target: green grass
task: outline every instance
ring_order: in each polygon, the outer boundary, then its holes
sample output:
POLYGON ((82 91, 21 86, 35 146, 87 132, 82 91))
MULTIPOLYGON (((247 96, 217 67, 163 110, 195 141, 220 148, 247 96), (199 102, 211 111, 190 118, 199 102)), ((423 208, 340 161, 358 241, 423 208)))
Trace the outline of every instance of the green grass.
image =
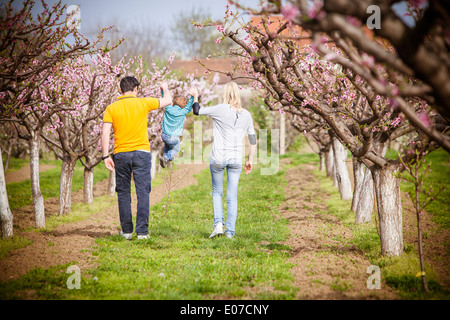
POLYGON ((55 215, 50 217, 46 222, 46 227, 45 231, 51 231, 55 229, 59 225, 67 223, 71 223, 84 220, 88 218, 94 214, 109 208, 117 205, 117 196, 112 197, 105 195, 107 196, 95 197, 92 204, 78 203, 72 204, 71 209, 71 214, 62 216, 55 215))
MULTIPOLYGON (((25 166, 29 164, 29 160, 25 159, 22 159, 11 157, 7 172, 11 172, 16 171, 25 166)), ((3 166, 5 166, 6 161, 6 157, 2 157, 3 162, 3 166)))
MULTIPOLYGON (((208 239, 212 226, 212 216, 211 183, 209 171, 205 170, 198 177, 199 185, 172 192, 167 219, 165 215, 165 199, 151 208, 150 223, 151 236, 149 240, 137 241, 126 241, 117 235, 97 239, 94 247, 88 250, 97 258, 98 267, 82 271, 81 290, 68 290, 66 284, 69 276, 66 272, 68 266, 77 262, 48 269, 36 269, 19 279, 6 282, 0 286, 0 299, 24 298, 31 293, 33 298, 42 299, 213 299, 217 298, 234 299, 295 299, 296 290, 290 270, 291 266, 287 261, 291 249, 282 243, 288 235, 287 221, 280 218, 278 209, 285 200, 284 190, 286 185, 284 170, 272 176, 260 175, 259 167, 249 176, 241 174, 239 198, 239 210, 235 239, 218 238, 208 239)), ((314 171, 322 190, 328 194, 326 202, 329 210, 320 214, 334 214, 353 233, 352 243, 364 252, 369 261, 381 268, 384 283, 398 290, 400 296, 406 299, 449 299, 449 293, 444 291, 439 284, 436 273, 430 266, 426 266, 428 283, 432 292, 427 294, 421 289, 420 279, 415 276, 420 269, 418 256, 413 245, 405 243, 403 257, 382 257, 379 238, 374 223, 354 225, 354 214, 349 210, 351 202, 341 200, 337 189, 325 174, 314 171)), ((446 184, 448 180, 448 156, 437 151, 426 160, 433 161, 434 182, 446 184)), ((108 206, 107 201, 115 202, 114 198, 98 198, 91 209, 81 204, 72 208, 76 220, 108 206)), ((318 162, 318 156, 314 154, 301 155, 290 153, 281 158, 289 158, 292 162, 283 169, 311 162, 318 162)), ((332 289, 343 292, 352 289, 349 284, 338 278, 331 284, 332 289)), ((438 217, 440 210, 446 210, 437 219, 445 228, 448 205, 445 201, 436 208, 438 217)), ((49 221, 50 228, 67 221, 56 218, 49 221)), ((11 247, 24 246, 23 239, 7 244, 11 247)), ((325 199, 311 199, 318 202, 325 199)), ((223 208, 226 212, 226 200, 223 208)), ((161 176, 159 183, 163 183, 161 176)))
MULTIPOLYGON (((437 199, 430 204, 425 210, 432 215, 432 220, 441 226, 446 229, 450 229, 450 154, 441 148, 429 154, 425 159, 427 164, 431 164, 431 172, 426 174, 423 181, 425 190, 428 190, 431 185, 435 191, 436 191, 443 187, 446 189, 439 195, 437 199)), ((403 191, 410 192, 414 191, 414 186, 410 183, 402 183, 401 187, 403 191)), ((423 167, 427 167, 425 164, 423 167)))
MULTIPOLYGON (((432 220, 437 223, 442 227, 446 229, 450 228, 450 167, 450 154, 441 148, 437 149, 426 156, 425 161, 427 163, 422 166, 422 173, 429 164, 431 164, 431 172, 426 174, 423 181, 424 185, 424 190, 428 190, 431 185, 435 192, 444 187, 444 191, 440 194, 438 198, 429 205, 426 209, 427 212, 432 214, 432 220)), ((414 186, 410 183, 406 183, 402 182, 401 187, 402 191, 410 193, 414 191, 415 195, 414 186)), ((387 157, 391 159, 396 159, 399 153, 394 150, 388 150, 387 157)))
POLYGON ((1 238, 0 241, 0 260, 4 258, 7 254, 10 251, 22 248, 27 246, 32 243, 31 241, 23 237, 17 236, 16 236, 12 238, 5 238, 7 239, 1 238))
MULTIPOLYGON (((40 186, 44 199, 52 197, 59 197, 59 184, 62 161, 58 160, 43 160, 39 162, 52 165, 56 167, 40 173, 40 186)), ((7 184, 7 190, 10 207, 13 210, 28 205, 32 204, 32 197, 30 180, 12 183, 7 184)), ((84 180, 83 167, 79 161, 75 168, 72 185, 72 192, 75 192, 83 188, 84 180)), ((109 170, 103 165, 101 164, 94 169, 94 184, 109 177, 109 170)), ((29 162, 19 162, 23 165, 29 165, 29 162)), ((13 163, 16 163, 14 159, 13 163)))
MULTIPOLYGON (((334 215, 339 218, 344 225, 352 230, 353 238, 352 243, 357 247, 362 250, 371 263, 380 267, 385 284, 390 286, 398 290, 400 296, 405 299, 450 299, 450 293, 443 290, 439 284, 437 274, 430 265, 426 264, 427 281, 431 292, 426 294, 423 290, 420 278, 416 277, 417 272, 420 271, 420 265, 419 258, 416 247, 408 243, 404 243, 404 254, 400 257, 385 257, 381 256, 381 249, 380 240, 376 229, 374 219, 371 223, 365 224, 354 224, 355 214, 350 209, 351 205, 351 201, 341 200, 338 189, 333 184, 332 180, 327 177, 325 173, 315 170, 314 174, 320 181, 321 188, 330 196, 326 202, 329 210, 328 213, 334 215)), ((441 184, 448 179, 448 167, 446 173, 442 172, 447 162, 448 156, 437 152, 435 156, 427 159, 427 161, 433 161, 432 172, 435 172, 434 176, 433 185, 437 184, 441 184), (435 174, 440 171, 441 175, 435 174)), ((439 221, 442 227, 447 227, 447 217, 442 217, 446 215, 438 211, 439 221)), ((449 212, 448 208, 449 202, 439 205, 444 207, 445 213, 449 212)), ((408 187, 405 183, 400 186, 403 190, 408 187)), ((316 201, 321 201, 321 199, 316 199, 316 201)))
POLYGON ((211 299, 215 298, 294 299, 296 291, 290 271, 291 265, 287 263, 290 248, 282 244, 288 235, 287 220, 280 219, 278 208, 284 200, 284 189, 285 185, 284 170, 272 176, 263 176, 256 168, 251 176, 241 175, 239 197, 239 212, 236 227, 236 236, 232 239, 221 238, 209 239, 213 221, 210 172, 206 169, 198 176, 199 184, 172 193, 167 218, 164 217, 165 209, 165 200, 151 207, 150 224, 151 236, 149 240, 139 240, 126 241, 118 235, 97 239, 91 254, 97 257, 98 267, 88 270, 82 270, 81 290, 67 290, 66 279, 70 276, 64 272, 68 266, 62 266, 48 270, 35 270, 21 279, 10 281, 0 288, 0 298, 18 298, 25 292, 33 292, 37 299, 211 299))

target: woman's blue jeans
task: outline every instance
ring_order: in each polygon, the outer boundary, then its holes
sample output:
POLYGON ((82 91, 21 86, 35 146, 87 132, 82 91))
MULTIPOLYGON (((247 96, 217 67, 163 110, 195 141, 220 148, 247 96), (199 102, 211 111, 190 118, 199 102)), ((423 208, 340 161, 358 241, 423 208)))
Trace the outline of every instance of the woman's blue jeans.
POLYGON ((212 195, 214 219, 214 227, 218 224, 223 223, 224 219, 222 202, 223 190, 223 179, 225 167, 227 171, 227 189, 226 193, 227 203, 227 217, 225 226, 227 231, 234 236, 235 232, 235 227, 237 216, 237 196, 239 180, 242 169, 242 164, 238 163, 226 164, 215 164, 211 163, 210 167, 212 183, 212 195))
POLYGON ((163 155, 168 161, 172 161, 176 155, 179 151, 180 147, 180 138, 177 136, 170 136, 162 132, 161 137, 164 143, 164 155, 163 155))

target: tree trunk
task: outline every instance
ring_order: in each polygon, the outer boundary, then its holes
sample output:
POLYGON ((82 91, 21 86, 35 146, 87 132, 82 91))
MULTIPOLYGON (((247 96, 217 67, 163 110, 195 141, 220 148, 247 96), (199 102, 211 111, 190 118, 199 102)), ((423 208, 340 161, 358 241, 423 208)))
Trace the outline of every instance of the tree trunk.
POLYGON ((156 175, 156 168, 158 167, 157 160, 158 152, 156 151, 152 151, 151 156, 152 160, 151 158, 151 179, 154 179, 156 175))
POLYGON ((9 206, 9 203, 7 195, 6 182, 4 172, 2 156, 1 151, 1 145, 0 147, 0 224, 2 236, 4 238, 13 237, 13 216, 9 206))
POLYGON ((354 157, 352 157, 353 170, 354 182, 354 189, 352 203, 351 210, 355 213, 358 205, 358 202, 360 198, 360 194, 363 187, 364 173, 365 167, 364 163, 360 161, 354 157))
POLYGON ((360 190, 358 203, 356 208, 355 223, 367 223, 371 221, 372 214, 374 205, 374 185, 373 181, 372 172, 366 167, 364 174, 364 178, 362 184, 361 190, 360 190))
POLYGON ((419 253, 421 270, 421 274, 422 284, 425 292, 429 292, 430 291, 427 284, 425 270, 425 265, 423 247, 422 229, 421 224, 420 213, 420 201, 419 197, 420 193, 418 185, 415 186, 416 201, 415 201, 417 221, 418 231, 418 241, 419 253))
POLYGON ((325 160, 326 172, 328 177, 333 178, 334 157, 332 145, 330 145, 328 150, 325 151, 325 160))
POLYGON ((109 177, 108 184, 107 195, 114 197, 115 195, 115 190, 116 184, 115 173, 114 171, 110 171, 110 175, 109 177))
POLYGON ((7 156, 4 168, 4 169, 5 174, 8 169, 12 153, 12 151, 13 143, 9 143, 8 150, 6 153, 7 156))
POLYGON ((380 230, 381 251, 382 255, 394 256, 398 256, 402 255, 403 251, 402 215, 402 211, 399 179, 395 175, 396 167, 392 165, 389 165, 384 168, 374 168, 372 173, 373 175, 379 220, 380 230))
POLYGON ((346 163, 347 157, 347 151, 337 138, 332 138, 333 144, 334 160, 335 158, 334 165, 336 178, 339 190, 341 195, 341 199, 346 200, 352 200, 352 195, 351 182, 350 180, 346 163))
POLYGON ((93 203, 93 182, 94 172, 93 168, 89 169, 85 167, 84 170, 84 182, 83 195, 84 203, 91 204, 93 203))
POLYGON ((70 214, 71 208, 71 191, 73 175, 75 167, 77 160, 65 155, 63 158, 63 161, 61 170, 60 189, 60 206, 59 215, 65 215, 70 214))
POLYGON ((324 152, 321 151, 319 154, 320 160, 320 166, 319 171, 321 171, 322 172, 326 166, 325 161, 325 156, 324 152))
POLYGON ((39 153, 40 145, 39 134, 29 140, 30 156, 30 174, 31 188, 34 208, 35 210, 35 227, 39 229, 40 228, 45 228, 46 225, 45 218, 44 199, 40 189, 39 164, 39 153))
POLYGON ((286 115, 279 114, 280 118, 280 148, 279 153, 280 155, 284 155, 286 152, 286 123, 285 125, 286 119, 286 115))

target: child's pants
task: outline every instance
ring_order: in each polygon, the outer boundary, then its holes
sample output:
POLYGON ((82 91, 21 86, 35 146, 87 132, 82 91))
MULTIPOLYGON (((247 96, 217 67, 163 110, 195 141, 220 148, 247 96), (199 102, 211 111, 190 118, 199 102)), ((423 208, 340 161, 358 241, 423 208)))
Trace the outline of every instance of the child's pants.
POLYGON ((180 146, 180 138, 177 136, 170 136, 162 132, 161 137, 164 143, 165 143, 164 148, 164 158, 169 161, 172 161, 177 153, 179 152, 180 146))

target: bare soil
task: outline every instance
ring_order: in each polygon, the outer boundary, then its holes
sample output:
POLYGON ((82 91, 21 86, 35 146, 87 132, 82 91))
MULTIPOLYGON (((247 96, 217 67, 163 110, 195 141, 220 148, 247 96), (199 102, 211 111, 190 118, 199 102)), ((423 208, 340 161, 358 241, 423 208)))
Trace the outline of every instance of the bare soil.
POLYGON ((289 220, 290 236, 285 244, 292 248, 292 254, 289 262, 295 265, 291 270, 296 285, 299 289, 297 299, 340 299, 397 299, 395 293, 388 286, 382 286, 380 290, 369 290, 366 283, 369 276, 366 271, 371 264, 360 250, 351 243, 352 232, 340 222, 338 218, 328 214, 323 214, 328 211, 325 202, 328 196, 320 187, 319 182, 312 172, 315 167, 309 164, 289 169, 286 174, 287 184, 285 191, 287 201, 280 208, 283 217, 289 220))
MULTIPOLYGON (((24 166, 17 170, 12 171, 8 171, 5 175, 5 177, 6 183, 21 182, 26 180, 30 180, 30 167, 28 166, 24 166)), ((39 167, 39 172, 43 172, 56 167, 52 165, 40 164, 39 167)))
MULTIPOLYGON (((29 239, 33 243, 23 248, 11 251, 7 256, 0 261, 0 282, 17 278, 38 267, 43 268, 70 263, 76 261, 78 267, 83 270, 95 266, 95 257, 91 255, 89 249, 97 238, 118 234, 120 230, 119 214, 117 205, 97 213, 82 221, 60 225, 50 232, 25 231, 28 227, 34 227, 34 216, 33 205, 13 210, 15 235, 29 239)), ((171 190, 180 189, 198 183, 194 176, 202 171, 208 165, 178 165, 173 174, 183 178, 171 190)), ((164 183, 153 188, 150 195, 150 205, 154 204, 162 200, 167 193, 166 185, 164 183)), ((56 198, 45 199, 46 218, 58 214, 60 201, 56 198)), ((108 181, 105 180, 94 185, 94 197, 106 195, 108 181)), ((83 190, 72 194, 72 203, 83 202, 83 190)), ((135 213, 136 195, 132 194, 132 204, 133 216, 135 213)))

